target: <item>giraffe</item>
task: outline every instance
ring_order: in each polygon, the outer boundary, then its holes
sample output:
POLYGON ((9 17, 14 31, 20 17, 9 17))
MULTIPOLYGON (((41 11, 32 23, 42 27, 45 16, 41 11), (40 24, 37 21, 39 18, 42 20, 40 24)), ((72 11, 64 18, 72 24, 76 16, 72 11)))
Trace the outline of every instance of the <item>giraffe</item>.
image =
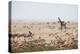
POLYGON ((61 31, 63 28, 66 29, 66 22, 62 21, 61 20, 59 16, 58 19, 61 27, 61 31))

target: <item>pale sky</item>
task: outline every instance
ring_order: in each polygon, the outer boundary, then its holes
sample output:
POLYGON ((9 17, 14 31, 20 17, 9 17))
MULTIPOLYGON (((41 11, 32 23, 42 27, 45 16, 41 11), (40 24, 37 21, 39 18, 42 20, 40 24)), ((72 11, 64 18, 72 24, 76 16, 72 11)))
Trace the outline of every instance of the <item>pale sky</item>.
POLYGON ((76 5, 60 4, 48 3, 31 2, 23 1, 13 1, 12 4, 12 19, 15 20, 21 20, 34 22, 37 21, 43 22, 50 21, 48 22, 52 21, 50 22, 54 21, 58 21, 57 17, 58 18, 59 16, 62 20, 67 21, 71 21, 69 20, 73 21, 77 21, 78 19, 78 6, 76 5))

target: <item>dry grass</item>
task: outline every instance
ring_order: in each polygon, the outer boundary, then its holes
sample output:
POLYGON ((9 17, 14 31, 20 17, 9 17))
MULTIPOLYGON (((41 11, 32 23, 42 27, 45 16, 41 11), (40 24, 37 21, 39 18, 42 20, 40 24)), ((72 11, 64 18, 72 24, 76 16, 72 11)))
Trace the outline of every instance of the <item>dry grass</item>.
POLYGON ((55 22, 48 22, 46 23, 13 23, 11 26, 11 36, 12 34, 11 39, 12 52, 26 52, 39 51, 43 51, 47 50, 45 51, 51 50, 55 50, 70 49, 77 49, 78 48, 77 44, 78 45, 77 41, 77 37, 78 33, 77 23, 72 22, 68 23, 67 24, 67 29, 65 30, 64 28, 61 32, 59 23, 55 22), (32 35, 31 36, 27 36, 29 35, 29 31, 31 31, 32 35))

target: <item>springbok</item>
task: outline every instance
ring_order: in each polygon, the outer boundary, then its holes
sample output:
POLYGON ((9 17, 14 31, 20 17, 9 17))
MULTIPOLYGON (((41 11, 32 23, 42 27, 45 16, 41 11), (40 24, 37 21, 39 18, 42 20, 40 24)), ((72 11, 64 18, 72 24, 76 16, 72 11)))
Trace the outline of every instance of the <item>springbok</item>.
POLYGON ((31 37, 32 38, 34 34, 30 31, 27 32, 29 33, 24 33, 18 34, 20 33, 11 34, 12 39, 14 40, 17 39, 15 40, 20 40, 21 39, 26 40, 27 37, 31 37))

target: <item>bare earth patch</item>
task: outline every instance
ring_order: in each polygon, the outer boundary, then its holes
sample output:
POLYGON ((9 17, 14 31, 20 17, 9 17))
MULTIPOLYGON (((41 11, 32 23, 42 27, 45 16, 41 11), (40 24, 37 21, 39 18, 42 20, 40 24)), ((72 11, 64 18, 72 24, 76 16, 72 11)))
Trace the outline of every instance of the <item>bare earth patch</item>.
POLYGON ((13 23, 11 26, 11 46, 12 52, 25 52, 40 51, 44 51, 53 50, 57 50, 72 49, 76 49, 78 48, 77 44, 78 45, 77 41, 78 43, 77 35, 78 37, 78 28, 77 23, 72 22, 68 23, 68 21, 66 27, 67 27, 65 31, 65 29, 61 30, 60 31, 60 27, 59 23, 55 22, 41 23, 36 23, 38 22, 34 23, 22 23, 16 22, 18 23, 13 23))

